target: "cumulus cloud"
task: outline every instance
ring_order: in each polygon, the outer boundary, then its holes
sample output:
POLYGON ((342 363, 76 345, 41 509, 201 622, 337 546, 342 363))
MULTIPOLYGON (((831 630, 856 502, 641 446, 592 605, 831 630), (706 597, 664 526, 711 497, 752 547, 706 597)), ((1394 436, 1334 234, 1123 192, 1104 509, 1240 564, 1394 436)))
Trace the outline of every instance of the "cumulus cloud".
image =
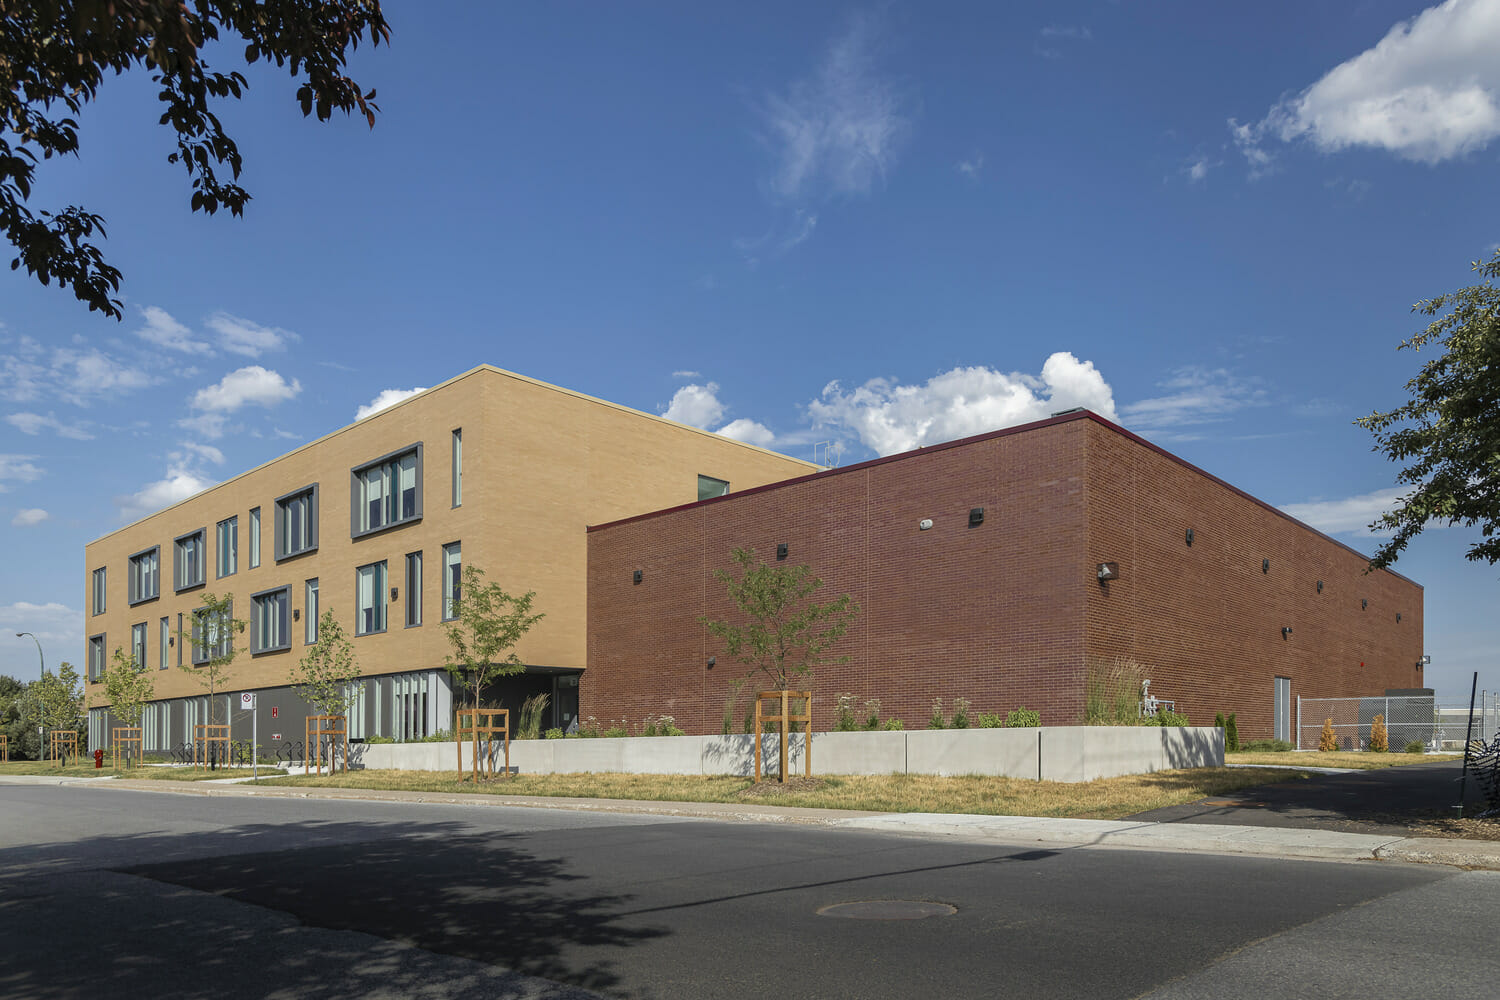
POLYGON ((0 673, 26 681, 38 678, 40 666, 36 645, 24 639, 20 641, 10 638, 16 633, 31 632, 42 648, 50 669, 54 671, 61 660, 77 660, 80 638, 85 634, 83 612, 55 602, 40 604, 23 601, 0 607, 0 635, 10 640, 0 644, 0 673))
POLYGON ((59 348, 53 352, 50 376, 58 383, 60 396, 67 401, 82 406, 87 406, 92 398, 140 389, 155 384, 158 380, 141 370, 96 349, 80 351, 69 348, 59 348))
POLYGON ((807 407, 816 426, 853 432, 865 446, 883 456, 1044 418, 1057 411, 1083 406, 1110 420, 1116 419, 1112 390, 1090 361, 1079 361, 1069 352, 1056 352, 1045 361, 1040 377, 1018 372, 1006 373, 981 366, 956 368, 935 376, 922 385, 902 385, 888 379, 876 378, 849 392, 836 381, 829 384, 807 407))
POLYGON ((1305 139, 1326 153, 1357 146, 1384 150, 1404 159, 1434 164, 1485 148, 1500 132, 1500 0, 1448 0, 1394 26, 1378 44, 1334 68, 1302 92, 1275 105, 1260 124, 1242 127, 1231 120, 1231 129, 1250 129, 1243 140, 1236 134, 1242 149, 1268 135, 1286 142, 1305 139))
POLYGON ((122 522, 131 522, 154 513, 196 494, 216 484, 203 468, 203 462, 208 461, 218 465, 224 461, 221 451, 213 447, 184 441, 178 450, 169 453, 167 471, 163 478, 147 484, 134 493, 114 496, 113 501, 122 522))
MULTIPOLYGON (((1403 494, 1394 489, 1386 489, 1347 498, 1325 499, 1319 498, 1305 502, 1280 505, 1278 509, 1326 534, 1350 534, 1360 536, 1370 536, 1384 532, 1370 532, 1369 526, 1384 513, 1396 507, 1403 494)), ((1433 527, 1444 526, 1439 522, 1434 522, 1433 527)))
POLYGON ((96 436, 88 431, 83 424, 68 424, 58 420, 51 411, 45 416, 27 411, 8 415, 4 420, 24 433, 33 436, 40 434, 42 430, 50 430, 60 437, 76 440, 91 440, 96 436))
POLYGON ((144 324, 135 334, 143 340, 162 348, 188 354, 212 354, 212 347, 206 342, 194 339, 191 330, 160 307, 148 306, 140 309, 144 324))
POLYGON ((354 419, 357 422, 396 404, 421 392, 426 391, 426 387, 415 387, 410 389, 388 389, 381 391, 370 403, 359 406, 354 419))
POLYGON ((221 437, 226 429, 228 416, 247 406, 254 405, 270 408, 296 397, 302 388, 295 378, 288 382, 277 372, 255 365, 241 368, 224 376, 218 383, 198 390, 190 402, 193 415, 178 422, 179 426, 196 431, 202 436, 212 439, 221 437))
POLYGON ((775 155, 775 166, 768 186, 777 196, 789 200, 827 193, 843 195, 865 194, 886 176, 911 125, 907 103, 893 82, 877 71, 874 58, 878 32, 872 19, 856 16, 847 31, 832 42, 812 76, 793 82, 784 94, 768 95, 760 109, 766 142, 775 155))
POLYGON ((216 312, 207 319, 206 325, 219 335, 219 346, 225 351, 255 358, 266 352, 284 350, 288 343, 300 339, 295 333, 280 328, 266 327, 245 319, 223 312, 216 312))
POLYGON ((28 527, 37 525, 49 519, 49 515, 46 510, 38 508, 19 509, 11 523, 15 527, 28 527))
POLYGON ((8 481, 24 483, 34 482, 43 475, 43 470, 31 461, 39 457, 34 455, 0 454, 0 492, 7 492, 9 488, 8 481))
POLYGON ((776 435, 765 425, 747 418, 739 418, 718 429, 716 434, 768 449, 776 440, 776 435))
POLYGON ((717 397, 718 383, 710 382, 705 385, 691 384, 678 388, 669 405, 662 415, 667 419, 705 429, 722 419, 726 409, 717 397))
POLYGON ((1241 409, 1270 404, 1269 394, 1257 380, 1238 377, 1226 370, 1189 366, 1176 370, 1157 386, 1168 391, 1164 394, 1125 405, 1122 409, 1124 422, 1133 429, 1147 431, 1218 421, 1241 409))

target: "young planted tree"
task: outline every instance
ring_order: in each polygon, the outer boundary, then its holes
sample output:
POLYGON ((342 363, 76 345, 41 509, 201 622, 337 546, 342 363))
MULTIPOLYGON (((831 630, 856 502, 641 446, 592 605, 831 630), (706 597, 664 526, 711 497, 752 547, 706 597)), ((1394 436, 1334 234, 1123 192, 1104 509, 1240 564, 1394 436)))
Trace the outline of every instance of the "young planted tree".
POLYGON ((531 612, 535 591, 512 596, 497 583, 485 583, 483 570, 471 565, 463 568, 461 588, 453 600, 453 619, 444 625, 453 652, 443 664, 474 709, 479 707, 483 689, 495 679, 524 672, 524 664, 514 651, 515 645, 545 614, 531 612))
POLYGON ((127 726, 138 727, 146 705, 154 698, 154 682, 151 676, 132 654, 126 653, 123 648, 117 647, 114 651, 111 664, 103 676, 104 694, 108 700, 110 713, 127 726))
POLYGON ((1320 735, 1319 750, 1325 752, 1332 752, 1338 749, 1337 738, 1331 717, 1326 719, 1320 735))
POLYGON ((1388 731, 1385 721, 1384 715, 1378 714, 1372 718, 1369 748, 1372 752, 1385 753, 1389 751, 1388 731))
POLYGON ((360 694, 354 683, 362 675, 351 644, 338 620, 332 612, 324 611, 320 617, 318 627, 318 641, 308 649, 290 675, 294 691, 320 714, 340 716, 347 716, 360 694))
MULTIPOLYGON (((55 674, 44 671, 40 679, 31 685, 35 693, 41 724, 48 733, 55 730, 74 731, 86 735, 87 728, 84 721, 84 707, 85 701, 80 676, 70 663, 63 661, 55 674)), ((80 739, 79 751, 83 751, 86 740, 80 739)), ((44 745, 42 752, 47 752, 44 745)))
POLYGON ((203 593, 201 606, 193 612, 191 632, 178 635, 178 642, 189 642, 193 651, 189 661, 179 667, 207 691, 209 704, 208 723, 216 723, 216 696, 227 684, 231 668, 238 651, 233 636, 245 632, 246 622, 232 617, 232 596, 217 597, 211 593, 203 593))
POLYGON ((724 643, 725 654, 747 667, 747 679, 762 673, 777 690, 788 690, 793 680, 810 677, 815 668, 824 664, 848 662, 849 656, 830 657, 829 650, 846 632, 860 609, 848 593, 823 604, 810 600, 824 583, 805 565, 769 565, 756 559, 755 549, 735 548, 730 557, 740 570, 738 575, 720 569, 714 576, 726 585, 729 597, 745 620, 739 623, 701 619, 706 629, 724 643))

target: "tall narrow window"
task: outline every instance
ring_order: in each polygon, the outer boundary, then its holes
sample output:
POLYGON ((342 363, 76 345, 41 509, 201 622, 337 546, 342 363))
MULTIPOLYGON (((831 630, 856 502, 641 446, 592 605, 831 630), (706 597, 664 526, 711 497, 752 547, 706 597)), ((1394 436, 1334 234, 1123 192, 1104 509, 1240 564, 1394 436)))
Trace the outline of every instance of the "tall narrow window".
POLYGON ((384 631, 386 627, 386 563, 383 561, 361 567, 357 571, 357 605, 356 636, 384 631))
POLYGON ((129 560, 129 574, 127 582, 128 603, 132 605, 155 599, 159 596, 159 547, 154 547, 131 556, 129 560))
POLYGON ((261 509, 257 507, 249 510, 249 535, 248 542, 249 546, 248 565, 250 569, 258 568, 261 560, 261 509))
POLYGON ((170 634, 169 617, 162 617, 160 620, 158 668, 163 670, 167 669, 169 665, 170 634))
POLYGON ((315 484, 279 498, 275 502, 274 545, 274 558, 278 561, 318 549, 318 485, 315 484))
POLYGON ((404 451, 385 456, 371 463, 351 469, 351 537, 356 537, 420 518, 422 514, 421 479, 422 469, 422 448, 419 444, 404 451))
POLYGON ((206 563, 206 529, 199 529, 176 538, 174 545, 174 589, 179 591, 203 585, 206 563))
POLYGON ((184 633, 184 623, 183 614, 179 613, 177 616, 176 649, 176 666, 182 667, 184 658, 183 647, 186 643, 187 637, 184 633))
POLYGON ((462 428, 452 431, 452 506, 457 507, 462 505, 462 477, 463 473, 462 452, 462 428))
POLYGON ((131 654, 134 665, 139 670, 144 670, 146 666, 148 635, 148 629, 146 621, 131 626, 131 654))
POLYGON ((216 534, 217 566, 216 578, 222 578, 235 574, 237 570, 238 542, 238 520, 236 516, 218 522, 216 534))
POLYGON ((444 620, 452 620, 455 616, 454 602, 459 598, 461 583, 461 543, 456 542, 443 546, 443 569, 442 616, 444 620))
POLYGON ((104 613, 106 609, 106 581, 107 575, 105 566, 92 571, 92 615, 98 615, 104 613))
POLYGON ((255 654, 288 649, 290 645, 290 588, 285 586, 252 595, 251 620, 251 653, 255 654))
POLYGON ((319 636, 319 582, 317 578, 306 580, 305 587, 304 629, 305 633, 305 643, 309 645, 317 643, 319 636))
POLYGON ((88 641, 88 676, 91 681, 98 681, 102 678, 105 668, 105 634, 100 634, 95 636, 91 636, 88 641))
POLYGON ((418 551, 406 555, 406 588, 405 622, 407 627, 420 626, 422 622, 422 553, 418 551))

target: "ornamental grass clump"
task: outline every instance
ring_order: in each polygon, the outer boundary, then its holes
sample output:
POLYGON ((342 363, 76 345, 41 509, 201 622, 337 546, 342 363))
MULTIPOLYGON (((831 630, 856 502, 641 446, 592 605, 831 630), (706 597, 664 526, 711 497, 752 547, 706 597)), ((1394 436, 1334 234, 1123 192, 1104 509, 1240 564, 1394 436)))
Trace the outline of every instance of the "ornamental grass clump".
POLYGON ((1084 724, 1100 726, 1132 726, 1141 724, 1140 694, 1147 667, 1132 659, 1118 657, 1111 661, 1091 661, 1086 669, 1084 724))

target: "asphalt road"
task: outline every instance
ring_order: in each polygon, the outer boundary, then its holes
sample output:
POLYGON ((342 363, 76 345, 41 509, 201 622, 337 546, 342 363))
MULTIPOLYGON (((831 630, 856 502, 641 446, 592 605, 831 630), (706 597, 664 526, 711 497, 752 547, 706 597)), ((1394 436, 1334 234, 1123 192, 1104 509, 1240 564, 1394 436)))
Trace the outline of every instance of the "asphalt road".
POLYGON ((0 785, 0 995, 11 1000, 74 997, 567 997, 597 993, 645 998, 779 996, 796 997, 1220 997, 1304 995, 1326 999, 1456 992, 1490 996, 1497 980, 1492 931, 1500 905, 1500 874, 1418 865, 1313 862, 1093 849, 1038 850, 805 827, 480 806, 206 797, 92 788, 0 785), (913 920, 863 920, 820 915, 830 905, 865 900, 931 901, 954 908, 953 914, 913 920))

